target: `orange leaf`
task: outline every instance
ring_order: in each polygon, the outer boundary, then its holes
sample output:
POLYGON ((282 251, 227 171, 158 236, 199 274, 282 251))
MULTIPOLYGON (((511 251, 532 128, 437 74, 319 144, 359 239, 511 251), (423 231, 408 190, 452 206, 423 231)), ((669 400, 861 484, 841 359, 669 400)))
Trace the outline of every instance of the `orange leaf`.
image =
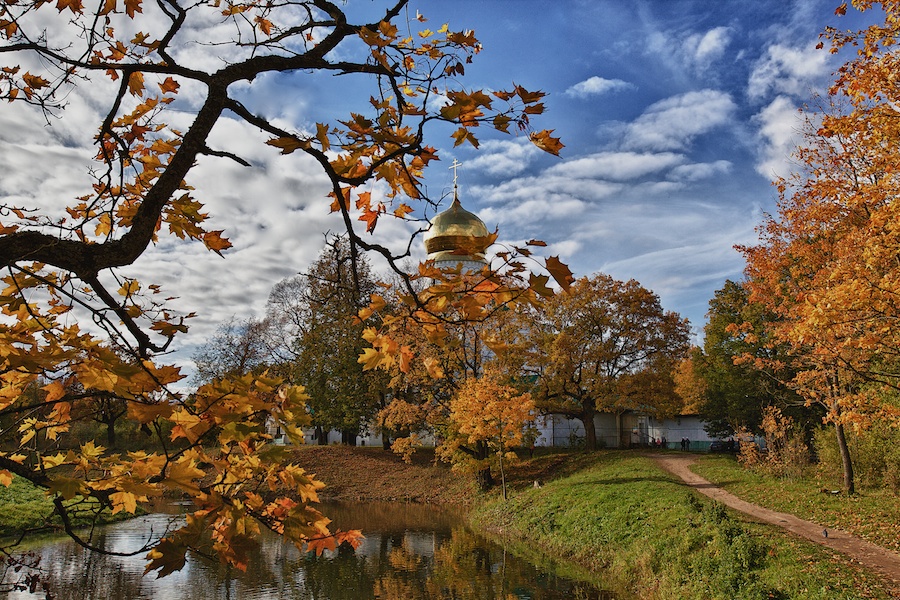
POLYGON ((356 203, 356 208, 369 210, 371 199, 371 192, 361 192, 358 196, 356 203))
POLYGON ((406 218, 404 217, 414 211, 410 206, 405 204, 401 204, 393 212, 394 216, 401 218, 406 218))
POLYGON ((224 232, 220 230, 218 231, 211 231, 203 234, 203 241, 205 246, 209 249, 215 252, 221 256, 221 251, 232 247, 231 242, 226 238, 224 238, 220 235, 224 232))
POLYGON ((130 93, 135 96, 142 96, 144 89, 144 76, 139 70, 130 75, 128 83, 128 88, 130 93))
POLYGON ((378 218, 378 211, 366 210, 358 219, 367 223, 366 229, 367 233, 372 233, 376 226, 378 218))
POLYGON ((307 141, 301 140, 293 136, 285 136, 268 140, 266 144, 281 149, 281 154, 289 154, 298 149, 305 148, 309 145, 307 141))
POLYGON ((141 4, 143 0, 125 0, 126 13, 129 17, 133 19, 136 13, 142 12, 141 4))
POLYGON ((569 268, 559 260, 558 256, 551 256, 546 259, 546 268, 557 282, 564 290, 568 291, 572 284, 575 280, 569 268))
POLYGON ((56 7, 60 13, 67 8, 72 12, 76 14, 80 14, 83 10, 83 6, 80 0, 58 0, 56 7))
POLYGON ((559 151, 564 147, 559 138, 555 138, 550 135, 554 130, 543 130, 539 132, 533 132, 530 137, 531 141, 539 148, 554 155, 559 156, 559 151))
POLYGON ((160 88, 163 93, 176 93, 181 85, 171 77, 167 77, 163 83, 158 84, 160 88))

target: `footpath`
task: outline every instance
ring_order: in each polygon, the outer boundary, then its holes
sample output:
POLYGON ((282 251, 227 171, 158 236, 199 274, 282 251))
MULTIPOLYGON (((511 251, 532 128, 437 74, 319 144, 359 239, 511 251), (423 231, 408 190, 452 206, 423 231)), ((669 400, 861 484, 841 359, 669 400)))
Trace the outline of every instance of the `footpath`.
POLYGON ((840 530, 828 528, 826 537, 823 525, 804 520, 790 514, 773 511, 745 501, 717 486, 690 470, 690 466, 697 458, 690 455, 659 454, 652 457, 662 468, 683 480, 685 484, 703 494, 749 516, 755 520, 777 526, 846 555, 863 566, 881 574, 892 584, 896 593, 900 594, 900 555, 840 530))

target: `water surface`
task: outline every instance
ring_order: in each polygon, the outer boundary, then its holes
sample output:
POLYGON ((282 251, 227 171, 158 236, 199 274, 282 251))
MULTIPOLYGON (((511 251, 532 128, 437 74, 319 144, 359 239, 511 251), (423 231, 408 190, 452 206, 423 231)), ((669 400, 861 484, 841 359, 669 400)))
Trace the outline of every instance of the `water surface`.
MULTIPOLYGON (((90 553, 67 538, 46 541, 35 548, 55 600, 183 599, 188 600, 365 600, 369 599, 406 600, 449 598, 464 600, 526 599, 547 600, 579 598, 604 600, 614 597, 586 584, 565 579, 510 554, 502 547, 468 530, 456 513, 429 506, 391 503, 327 504, 322 511, 332 519, 334 527, 362 529, 365 537, 360 548, 327 552, 320 557, 301 553, 277 536, 265 534, 245 573, 206 559, 191 556, 183 570, 161 579, 142 575, 146 562, 143 556, 126 558, 90 553)), ((141 546, 150 536, 160 537, 170 528, 180 526, 178 515, 156 513, 101 528, 94 536, 99 547, 123 553, 141 546)), ((43 592, 11 592, 5 597, 17 600, 44 598, 43 592)))

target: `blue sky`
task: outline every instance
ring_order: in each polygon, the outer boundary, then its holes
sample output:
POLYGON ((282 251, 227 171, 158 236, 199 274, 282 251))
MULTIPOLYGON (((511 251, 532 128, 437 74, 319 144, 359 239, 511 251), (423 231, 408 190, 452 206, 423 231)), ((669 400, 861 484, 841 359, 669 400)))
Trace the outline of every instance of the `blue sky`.
MULTIPOLYGON (((508 244, 538 237, 580 277, 602 271, 622 280, 633 278, 660 295, 664 307, 690 319, 696 333, 702 329, 708 301, 727 278, 740 279, 743 262, 733 245, 753 243, 762 212, 774 210, 773 177, 790 173, 789 155, 798 140, 797 108, 826 88, 843 57, 815 49, 819 34, 827 24, 854 29, 879 20, 876 12, 834 17, 837 0, 673 0, 610 2, 598 0, 410 0, 409 14, 423 13, 434 30, 447 21, 453 29, 473 28, 484 47, 461 81, 466 87, 498 89, 516 84, 548 93, 545 114, 535 119, 536 129, 553 129, 566 146, 558 159, 534 149, 525 138, 483 131, 481 148, 453 147, 447 130, 434 129, 428 142, 439 149, 441 160, 428 171, 427 186, 431 197, 447 196, 452 186, 451 162, 458 158, 461 200, 508 244)), ((328 213, 327 182, 315 165, 296 154, 284 157, 263 143, 267 137, 246 125, 226 118, 212 132, 210 147, 236 152, 254 165, 249 169, 222 159, 201 158, 191 180, 211 216, 210 229, 223 229, 234 245, 223 260, 200 247, 165 238, 124 274, 163 284, 181 310, 199 312, 174 359, 186 364, 192 350, 228 318, 262 317, 269 290, 280 280, 307 268, 324 244, 324 232, 340 230, 340 223, 328 213)), ((0 183, 0 198, 11 204, 48 206, 81 195, 93 131, 103 107, 100 87, 84 86, 71 95, 67 118, 48 128, 34 112, 15 105, 0 109, 0 162, 8 167, 0 183)), ((365 111, 371 89, 349 77, 315 76, 301 73, 260 79, 242 97, 250 107, 290 128, 314 130, 315 122, 344 118, 350 110, 365 111)), ((411 229, 385 219, 377 229, 378 240, 403 245, 411 229)), ((374 16, 384 4, 379 0, 348 0, 345 10, 374 16)), ((182 48, 180 56, 212 61, 197 45, 182 48)), ((187 123, 192 91, 186 87, 180 96, 187 123)))

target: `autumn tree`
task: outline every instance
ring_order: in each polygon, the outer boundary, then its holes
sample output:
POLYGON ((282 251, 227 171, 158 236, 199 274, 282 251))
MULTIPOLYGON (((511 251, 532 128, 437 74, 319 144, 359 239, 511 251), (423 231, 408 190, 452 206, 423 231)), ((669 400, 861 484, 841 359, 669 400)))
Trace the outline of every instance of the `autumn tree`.
POLYGON ((460 388, 451 402, 448 423, 444 431, 448 438, 440 445, 440 454, 456 465, 482 473, 486 463, 496 462, 501 477, 502 495, 506 500, 506 486, 504 460, 516 459, 513 449, 522 444, 526 423, 534 419, 534 405, 528 393, 522 393, 514 387, 502 383, 500 374, 489 369, 481 378, 468 378, 460 388))
POLYGON ((687 321, 661 307, 658 296, 635 281, 621 282, 602 273, 575 282, 568 291, 547 299, 538 318, 531 319, 529 367, 538 378, 533 395, 541 412, 564 415, 582 421, 585 431, 585 442, 588 449, 598 448, 594 418, 600 411, 620 415, 627 410, 637 410, 662 416, 677 413, 681 405, 674 388, 673 372, 679 360, 685 357, 689 347, 689 327, 687 321))
MULTIPOLYGON (((379 16, 361 24, 347 7, 323 0, 201 2, 112 0, 88 6, 78 0, 50 3, 4 0, 0 6, 0 97, 19 118, 44 120, 49 126, 77 119, 72 131, 91 131, 95 163, 85 172, 90 184, 72 191, 67 209, 57 212, 42 198, 29 198, 0 208, 0 255, 4 267, 0 340, 0 410, 17 425, 6 430, 0 462, 0 479, 8 483, 13 473, 50 492, 67 532, 85 546, 92 546, 70 526, 65 500, 95 498, 100 506, 133 513, 138 503, 168 493, 184 493, 196 503, 184 527, 133 552, 149 552, 148 570, 163 576, 184 566, 188 551, 201 548, 242 569, 258 527, 268 527, 304 548, 320 549, 355 536, 332 536, 314 505, 320 484, 296 466, 283 465, 260 423, 271 418, 293 437, 304 420, 306 395, 271 374, 233 376, 206 384, 187 397, 175 385, 183 375, 163 358, 177 335, 186 332, 192 313, 178 314, 159 285, 138 279, 134 264, 149 246, 170 237, 223 253, 231 246, 223 231, 209 229, 200 191, 191 186, 191 169, 199 162, 227 161, 252 168, 237 146, 214 147, 209 137, 215 126, 232 119, 257 129, 273 151, 298 154, 319 166, 329 182, 333 210, 342 217, 354 258, 360 249, 376 251, 394 269, 408 252, 395 254, 366 237, 383 218, 415 219, 414 210, 428 204, 420 182, 438 151, 424 141, 432 123, 451 124, 454 144, 478 144, 477 129, 482 124, 502 132, 522 132, 543 149, 557 154, 562 145, 547 131, 532 131, 529 121, 543 110, 543 94, 517 86, 509 90, 468 90, 460 84, 467 65, 482 48, 473 32, 407 23, 406 0, 389 1, 379 16), (253 97, 258 84, 272 74, 294 79, 336 75, 371 82, 370 101, 343 119, 309 125, 267 118, 253 97), (64 454, 45 451, 72 425, 72 389, 90 390, 124 399, 130 419, 156 433, 171 430, 160 451, 114 454, 91 444, 64 454), (99 111, 93 126, 65 106, 76 98, 99 111), (38 389, 37 408, 24 391, 38 389)), ((463 304, 463 295, 443 295, 446 304, 463 304)), ((392 349, 386 342, 375 349, 386 358, 392 349)), ((420 309, 433 309, 417 298, 420 309)))
MULTIPOLYGON (((848 45, 860 48, 853 59, 842 66, 819 111, 808 110, 804 142, 794 153, 800 168, 790 176, 777 182, 779 193, 778 214, 767 218, 760 229, 760 244, 744 249, 753 300, 763 303, 778 317, 772 328, 774 339, 790 345, 796 371, 792 384, 807 402, 821 404, 834 427, 843 462, 845 490, 854 492, 853 471, 844 431, 845 426, 865 427, 874 419, 897 420, 900 410, 883 390, 896 390, 900 379, 896 319, 900 316, 898 254, 897 175, 898 104, 896 39, 900 29, 900 4, 885 1, 880 4, 885 14, 885 22, 854 33, 830 29, 824 33, 834 53, 848 45)), ((875 2, 853 3, 862 10, 869 10, 875 2)))

